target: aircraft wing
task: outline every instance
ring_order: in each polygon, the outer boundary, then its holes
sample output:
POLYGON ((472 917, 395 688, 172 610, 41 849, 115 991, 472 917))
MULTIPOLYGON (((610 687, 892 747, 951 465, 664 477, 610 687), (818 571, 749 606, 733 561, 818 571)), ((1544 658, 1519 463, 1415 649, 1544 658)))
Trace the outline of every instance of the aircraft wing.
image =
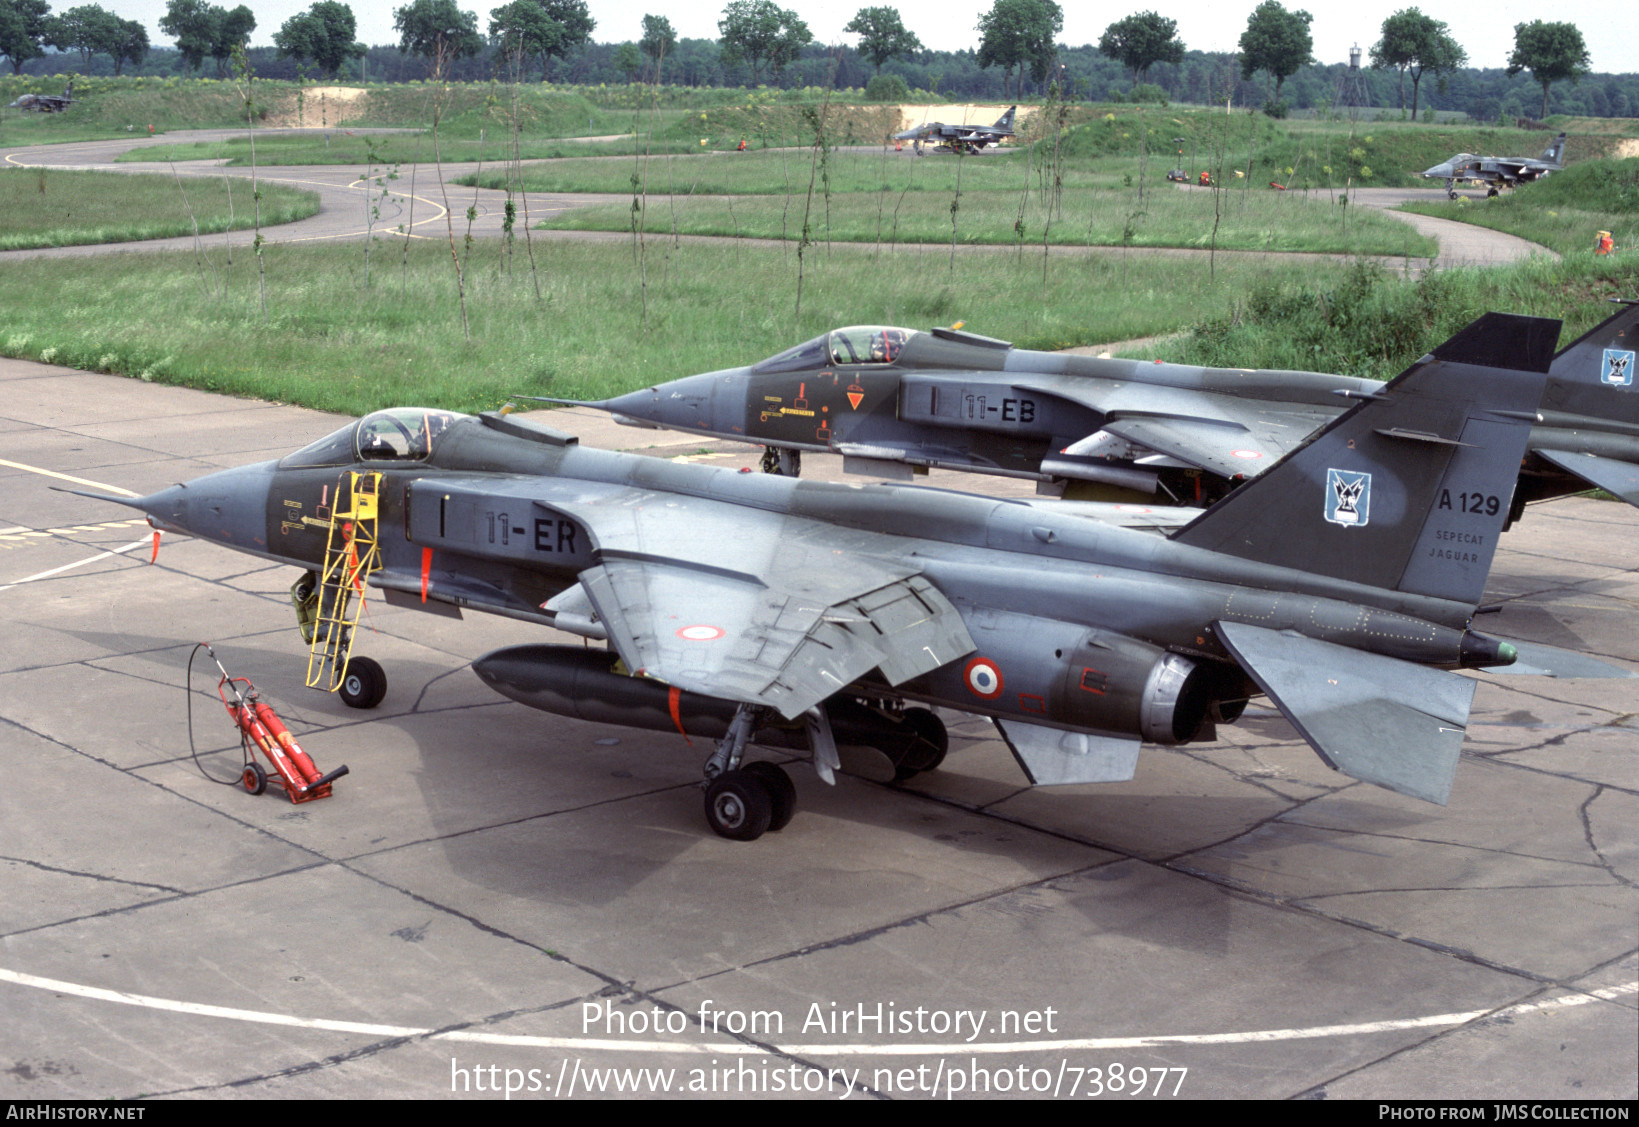
POLYGON ((1303 442, 1308 436, 1342 412, 1342 400, 1336 410, 1227 395, 1206 391, 1124 383, 1115 388, 1080 392, 1063 387, 1041 388, 1045 392, 1080 401, 1103 415, 1102 431, 1171 458, 1229 478, 1256 475, 1303 442))
MULTIPOLYGON (((958 612, 932 584, 888 549, 886 538, 704 498, 623 486, 592 487, 580 482, 557 497, 551 485, 521 481, 508 490, 520 500, 527 493, 535 520, 550 521, 561 546, 565 521, 572 522, 580 587, 627 668, 689 691, 729 700, 767 705, 792 719, 875 668, 893 685, 944 665, 976 648, 958 612)), ((447 512, 454 512, 452 483, 427 480, 411 488, 443 499, 447 512)), ((434 545, 432 518, 416 542, 434 545)))
POLYGON ((1536 450, 1538 455, 1558 467, 1622 499, 1632 505, 1639 506, 1639 465, 1591 454, 1549 450, 1536 450))
POLYGON ((1235 658, 1327 764, 1349 776, 1444 806, 1454 777, 1476 684, 1470 679, 1292 633, 1221 620, 1213 627, 1235 658))

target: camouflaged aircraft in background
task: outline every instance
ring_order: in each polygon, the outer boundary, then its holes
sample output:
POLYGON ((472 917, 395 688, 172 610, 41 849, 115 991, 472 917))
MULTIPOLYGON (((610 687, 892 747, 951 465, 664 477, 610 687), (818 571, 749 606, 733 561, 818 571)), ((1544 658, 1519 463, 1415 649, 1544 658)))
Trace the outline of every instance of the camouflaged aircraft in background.
MULTIPOLYGON (((1033 351, 961 330, 854 327, 835 330, 753 365, 696 375, 600 401, 549 400, 607 410, 621 422, 764 444, 764 470, 796 474, 802 451, 841 453, 846 471, 906 479, 931 467, 1037 479, 1043 491, 1088 499, 1198 505, 1218 500, 1242 480, 1256 476, 1362 397, 1376 396, 1384 385, 1372 379, 1300 371, 1227 369, 1033 351)), ((1639 304, 1630 304, 1556 355, 1509 519, 1516 519, 1525 504, 1598 486, 1639 506, 1639 390, 1634 384, 1639 304)))
POLYGON ((922 155, 924 143, 958 152, 963 151, 977 155, 986 145, 999 143, 1002 139, 1016 135, 1013 128, 1017 109, 1016 105, 1010 107, 992 126, 976 125, 954 125, 937 122, 925 123, 892 135, 896 141, 912 141, 917 155, 922 155))
POLYGON ((1502 158, 1461 153, 1420 173, 1423 178, 1445 179, 1448 198, 1457 199, 1456 187, 1460 184, 1472 183, 1487 187, 1487 197, 1498 196, 1500 188, 1510 188, 1545 177, 1564 168, 1564 154, 1566 134, 1561 132, 1539 158, 1502 158))
MULTIPOLYGON (((1031 784, 1115 782, 1132 778, 1140 745, 1211 741, 1259 692, 1268 696, 1326 762, 1347 775, 1441 804, 1451 788, 1476 682, 1446 669, 1627 673, 1575 655, 1504 642, 1471 630, 1544 384, 1559 322, 1490 313, 1368 396, 1265 474, 1167 537, 1088 519, 1087 507, 902 486, 812 482, 583 448, 574 437, 514 416, 403 409, 376 412, 280 460, 223 471, 140 498, 101 497, 148 513, 152 524, 324 575, 344 604, 365 581, 395 605, 456 616, 473 609, 607 643, 606 650, 530 639, 474 661, 476 674, 506 697, 557 715, 718 739, 704 769, 705 817, 719 835, 748 840, 791 819, 796 793, 783 767, 744 758, 750 744, 805 750, 826 782, 841 765, 837 745, 863 745, 899 778, 940 765, 947 739, 932 704, 992 718, 1031 784)), ((379 676, 352 657, 341 689, 379 676)))
POLYGON ((24 94, 9 104, 7 108, 14 108, 26 111, 49 113, 62 111, 72 104, 72 83, 65 90, 63 95, 24 94))

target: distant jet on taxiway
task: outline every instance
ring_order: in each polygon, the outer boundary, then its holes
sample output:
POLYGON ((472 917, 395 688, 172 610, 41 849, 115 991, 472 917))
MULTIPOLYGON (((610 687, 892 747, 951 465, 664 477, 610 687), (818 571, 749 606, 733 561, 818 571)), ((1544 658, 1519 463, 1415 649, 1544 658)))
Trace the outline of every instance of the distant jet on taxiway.
POLYGON ((1492 157, 1461 153, 1421 173, 1424 178, 1445 179, 1449 198, 1457 199, 1456 188, 1460 182, 1486 186, 1488 197, 1499 195, 1499 188, 1510 188, 1545 177, 1552 172, 1563 170, 1566 133, 1560 133, 1539 158, 1492 157))

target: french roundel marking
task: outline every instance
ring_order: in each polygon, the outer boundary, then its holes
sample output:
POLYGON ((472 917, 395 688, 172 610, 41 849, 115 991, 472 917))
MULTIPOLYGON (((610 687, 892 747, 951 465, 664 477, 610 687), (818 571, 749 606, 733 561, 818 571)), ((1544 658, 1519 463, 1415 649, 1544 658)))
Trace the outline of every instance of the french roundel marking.
POLYGON ((1261 452, 1254 450, 1246 450, 1235 450, 1230 453, 1233 457, 1245 459, 1259 459, 1264 456, 1261 452))
POLYGON ((1003 690, 1003 678, 998 666, 987 658, 979 657, 971 660, 966 666, 964 672, 964 681, 969 691, 982 699, 991 700, 999 698, 1003 690))
POLYGON ((683 627, 676 631, 676 636, 685 640, 694 641, 709 641, 718 639, 724 636, 725 631, 717 626, 700 624, 683 627))

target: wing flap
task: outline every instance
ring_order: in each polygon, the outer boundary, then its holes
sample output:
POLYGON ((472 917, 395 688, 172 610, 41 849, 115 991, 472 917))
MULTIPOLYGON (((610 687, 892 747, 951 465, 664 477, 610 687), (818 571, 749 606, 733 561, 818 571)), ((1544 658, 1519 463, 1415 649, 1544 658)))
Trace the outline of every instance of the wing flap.
POLYGON ((1409 796, 1444 805, 1449 797, 1476 683, 1466 678, 1302 636, 1221 620, 1213 626, 1234 657, 1327 764, 1347 775, 1409 796))
POLYGON ((1595 486, 1620 498, 1630 504, 1639 506, 1639 465, 1590 454, 1538 449, 1537 454, 1554 465, 1595 486))
POLYGON ((832 604, 784 591, 753 578, 699 570, 679 563, 614 559, 582 572, 579 580, 627 667, 692 692, 771 707, 793 719, 875 668, 894 685, 943 665, 975 648, 956 609, 921 576, 910 576, 832 604))

